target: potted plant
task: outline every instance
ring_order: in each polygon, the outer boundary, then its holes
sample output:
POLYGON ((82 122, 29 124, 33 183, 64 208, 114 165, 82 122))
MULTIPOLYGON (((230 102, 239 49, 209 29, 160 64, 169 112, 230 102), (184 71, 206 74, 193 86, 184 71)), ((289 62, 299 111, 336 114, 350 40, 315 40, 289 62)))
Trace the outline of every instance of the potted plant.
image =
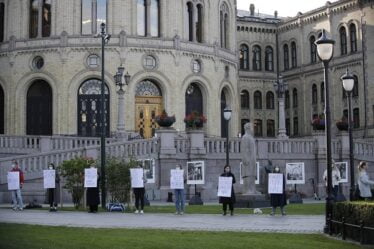
POLYGON ((319 116, 313 119, 311 125, 312 125, 314 130, 324 130, 325 128, 325 119, 323 114, 320 114, 319 116))
POLYGON ((203 124, 206 123, 207 119, 203 114, 201 114, 197 111, 193 111, 185 117, 184 120, 185 123, 187 128, 191 128, 194 129, 203 127, 203 124))
POLYGON ((175 121, 175 116, 168 116, 168 114, 164 109, 161 114, 156 116, 155 119, 157 123, 160 127, 170 127, 175 121))
POLYGON ((337 125, 338 130, 343 131, 347 131, 348 129, 348 122, 346 117, 344 115, 341 119, 336 122, 336 127, 337 125))

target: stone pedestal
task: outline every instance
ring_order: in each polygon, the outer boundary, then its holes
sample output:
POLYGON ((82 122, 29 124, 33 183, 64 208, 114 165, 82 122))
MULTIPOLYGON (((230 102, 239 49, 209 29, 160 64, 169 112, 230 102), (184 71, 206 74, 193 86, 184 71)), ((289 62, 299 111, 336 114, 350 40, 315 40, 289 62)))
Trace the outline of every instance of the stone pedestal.
POLYGON ((191 146, 190 153, 193 154, 206 154, 206 150, 204 146, 204 138, 205 132, 202 130, 188 130, 187 133, 190 140, 190 148, 191 146))
POLYGON ((175 142, 176 130, 173 128, 163 128, 158 130, 157 131, 157 136, 160 137, 160 154, 163 155, 175 155, 176 153, 175 142))
POLYGON ((241 194, 237 194, 236 196, 236 200, 235 207, 238 208, 259 208, 270 207, 270 201, 266 199, 265 195, 261 194, 245 195, 241 194))

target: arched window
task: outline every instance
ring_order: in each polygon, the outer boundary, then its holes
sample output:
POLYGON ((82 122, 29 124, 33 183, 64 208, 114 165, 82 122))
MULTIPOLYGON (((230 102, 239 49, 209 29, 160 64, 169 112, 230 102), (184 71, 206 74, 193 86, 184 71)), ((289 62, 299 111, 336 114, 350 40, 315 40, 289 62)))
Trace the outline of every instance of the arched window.
POLYGON ((102 113, 101 110, 101 81, 98 79, 89 79, 82 83, 78 91, 78 110, 77 114, 78 124, 78 136, 101 136, 102 126, 104 122, 105 125, 105 134, 107 137, 110 133, 109 132, 110 111, 109 94, 107 85, 105 83, 105 88, 104 92, 105 96, 105 119, 102 123, 101 118, 102 113))
POLYGON ((295 109, 298 105, 298 98, 297 89, 295 88, 294 87, 293 91, 292 95, 293 94, 292 100, 293 98, 293 106, 295 109))
POLYGON ((254 94, 254 109, 262 109, 262 95, 260 91, 255 91, 254 94))
POLYGON ((229 29, 228 31, 229 23, 229 9, 226 3, 222 3, 220 9, 220 31, 221 43, 221 47, 226 48, 228 48, 228 43, 229 29))
POLYGON ((244 109, 249 109, 249 94, 247 90, 243 90, 243 92, 242 90, 240 94, 241 98, 241 108, 244 109))
POLYGON ((287 43, 286 45, 285 43, 283 47, 284 63, 284 70, 288 70, 289 68, 289 51, 287 43))
POLYGON ((340 41, 341 55, 343 55, 347 54, 347 36, 345 27, 341 27, 339 30, 340 37, 340 41))
POLYGON ((354 79, 354 86, 352 90, 352 96, 354 97, 358 97, 359 95, 359 90, 358 81, 358 77, 355 75, 353 75, 354 79))
POLYGON ((287 110, 290 106, 290 97, 289 90, 286 90, 285 93, 285 107, 287 110))
POLYGON ((275 137, 275 124, 274 120, 267 120, 267 137, 275 137))
POLYGON ((313 84, 312 89, 312 104, 317 104, 317 88, 316 84, 313 84))
POLYGON ((188 19, 187 24, 188 35, 188 39, 189 41, 193 41, 193 6, 192 2, 188 2, 187 5, 187 15, 188 19))
MULTIPOLYGON (((107 0, 82 0, 81 5, 81 11, 82 15, 81 18, 81 33, 84 35, 96 34, 102 31, 100 27, 101 23, 103 23, 107 24, 107 0)), ((107 31, 107 26, 106 29, 107 31)))
POLYGON ((321 82, 320 89, 320 98, 322 103, 326 102, 325 101, 325 89, 324 82, 321 82))
POLYGON ((261 50, 260 46, 256 45, 254 46, 253 47, 253 63, 252 61, 253 66, 253 70, 256 71, 260 71, 261 69, 261 50))
POLYGON ((1 2, 0 5, 0 42, 3 42, 4 40, 4 29, 5 13, 5 4, 1 2))
POLYGON ((353 128, 359 128, 360 126, 360 121, 359 108, 354 108, 353 111, 353 128))
POLYGON ((240 69, 247 70, 249 69, 249 49, 247 45, 243 44, 240 47, 240 69))
POLYGON ((351 53, 356 52, 357 50, 357 35, 356 28, 355 24, 352 23, 349 27, 350 33, 350 39, 351 49, 351 53))
POLYGON ((273 92, 269 91, 268 93, 267 91, 266 98, 266 108, 269 109, 274 109, 274 96, 273 92))
POLYGON ((317 52, 316 50, 315 37, 313 36, 311 36, 309 40, 310 44, 310 49, 311 63, 316 63, 317 52))
POLYGON ((150 0, 149 3, 151 4, 147 4, 147 0, 137 0, 137 32, 138 36, 148 36, 157 37, 159 36, 160 18, 160 13, 159 0, 150 0))
POLYGON ((190 114, 195 111, 201 114, 203 114, 203 98, 201 90, 198 84, 196 83, 191 83, 188 87, 185 94, 185 105, 186 107, 185 112, 186 116, 190 114))
POLYGON ((52 135, 52 90, 50 86, 46 81, 42 80, 37 80, 32 84, 28 90, 27 95, 26 122, 27 120, 26 131, 26 135, 52 135))
POLYGON ((261 137, 263 136, 262 129, 262 120, 260 119, 255 119, 254 126, 254 135, 257 137, 261 137))
POLYGON ((268 71, 272 71, 274 70, 273 63, 273 51, 272 47, 268 46, 267 46, 265 50, 265 70, 268 71))
POLYGON ((291 52, 292 68, 296 68, 297 66, 297 53, 296 44, 297 43, 293 42, 291 44, 291 52))

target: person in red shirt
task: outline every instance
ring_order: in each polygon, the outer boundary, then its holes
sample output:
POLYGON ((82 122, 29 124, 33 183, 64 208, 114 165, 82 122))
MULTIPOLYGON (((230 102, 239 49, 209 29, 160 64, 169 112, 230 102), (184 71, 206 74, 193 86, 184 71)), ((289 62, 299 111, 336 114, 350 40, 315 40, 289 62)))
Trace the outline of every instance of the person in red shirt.
POLYGON ((18 163, 16 160, 12 160, 12 167, 11 172, 19 172, 20 188, 16 190, 11 190, 13 206, 13 210, 17 210, 17 206, 18 206, 18 210, 23 210, 23 204, 21 190, 23 186, 24 182, 24 175, 22 171, 19 167, 18 163))

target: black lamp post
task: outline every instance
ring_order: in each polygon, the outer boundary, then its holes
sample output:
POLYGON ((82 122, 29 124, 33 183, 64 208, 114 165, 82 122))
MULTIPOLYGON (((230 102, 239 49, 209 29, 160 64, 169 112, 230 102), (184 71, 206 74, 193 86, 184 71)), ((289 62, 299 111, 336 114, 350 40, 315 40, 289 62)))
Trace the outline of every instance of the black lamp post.
POLYGON ((117 91, 118 95, 118 111, 117 128, 117 132, 116 136, 119 137, 124 138, 126 134, 125 127, 125 122, 124 111, 125 101, 124 96, 125 92, 123 88, 123 87, 128 85, 130 81, 131 76, 127 73, 123 76, 123 75, 125 68, 121 65, 116 73, 113 77, 116 85, 119 86, 119 90, 117 91), (121 78, 124 77, 124 82, 121 78))
POLYGON ((344 90, 347 92, 348 104, 348 121, 349 143, 349 149, 350 171, 350 201, 354 200, 355 183, 354 172, 354 166, 353 147, 352 126, 352 115, 351 98, 351 94, 354 87, 354 79, 353 75, 349 73, 348 68, 346 72, 341 78, 344 90))
POLYGON ((322 35, 315 43, 317 47, 317 52, 319 57, 323 63, 324 69, 325 95, 325 114, 326 136, 326 149, 327 163, 326 167, 327 171, 327 187, 326 210, 326 221, 324 229, 325 233, 329 232, 330 229, 329 224, 329 219, 331 218, 332 210, 332 171, 331 164, 332 166, 331 143, 331 115, 329 103, 330 98, 328 77, 329 63, 332 58, 335 41, 326 37, 325 30, 322 30, 322 35))
POLYGON ((225 119, 227 123, 226 128, 226 165, 229 165, 229 122, 231 118, 232 110, 227 106, 226 106, 223 112, 224 118, 225 119))
POLYGON ((100 28, 101 26, 101 34, 100 32, 101 39, 102 59, 101 84, 101 113, 100 117, 101 121, 101 162, 101 200, 102 208, 105 208, 106 202, 106 188, 105 167, 105 142, 106 122, 107 124, 105 117, 105 91, 104 66, 105 62, 104 57, 104 48, 105 44, 109 41, 111 36, 105 32, 105 23, 101 23, 100 28))

